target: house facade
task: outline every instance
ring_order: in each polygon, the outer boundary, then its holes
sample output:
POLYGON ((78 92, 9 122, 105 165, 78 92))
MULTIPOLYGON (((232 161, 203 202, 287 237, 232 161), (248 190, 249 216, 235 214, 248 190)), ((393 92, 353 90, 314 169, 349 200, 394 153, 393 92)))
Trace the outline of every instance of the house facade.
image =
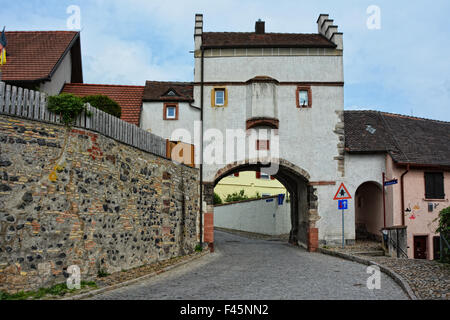
POLYGON ((229 194, 238 193, 242 190, 244 190, 246 195, 250 197, 254 197, 258 195, 264 197, 282 194, 286 195, 287 191, 285 187, 278 181, 275 178, 261 172, 247 171, 243 171, 231 175, 222 179, 215 187, 214 192, 220 196, 222 200, 226 199, 229 194))
POLYGON ((71 31, 12 31, 5 33, 8 42, 7 49, 7 63, 2 67, 1 80, 2 81, 15 86, 43 92, 49 95, 56 95, 60 93, 65 83, 83 83, 80 33, 71 31))
POLYGON ((334 198, 339 187, 344 182, 350 197, 344 216, 344 237, 347 244, 359 239, 381 239, 383 228, 406 228, 407 236, 406 254, 410 257, 433 259, 436 255, 436 220, 439 210, 450 205, 444 191, 448 189, 449 147, 449 123, 381 113, 374 111, 344 111, 343 36, 329 16, 321 14, 317 20, 318 30, 316 34, 288 33, 268 33, 264 21, 257 21, 253 32, 203 32, 203 15, 196 15, 194 36, 195 48, 195 67, 194 82, 188 83, 147 81, 142 110, 141 127, 168 139, 194 143, 197 151, 203 147, 203 155, 196 154, 196 163, 201 163, 203 185, 202 222, 204 242, 213 243, 214 214, 213 195, 215 186, 236 174, 251 171, 262 172, 277 179, 286 189, 290 196, 291 224, 290 242, 303 245, 314 251, 319 244, 337 244, 342 242, 342 215, 334 198), (205 136, 202 143, 193 138, 202 132, 205 136), (384 180, 399 182, 383 188, 384 180), (243 142, 245 146, 242 150, 236 142, 243 142))
POLYGON ((402 245, 405 257, 430 260, 439 258, 439 234, 436 233, 439 211, 450 206, 449 198, 450 182, 450 122, 439 121, 373 111, 345 111, 346 151, 345 162, 348 175, 348 188, 354 191, 354 200, 352 204, 355 216, 355 238, 368 238, 381 239, 382 229, 401 228, 406 230, 406 243, 402 245), (384 187, 384 204, 383 201, 383 172, 388 185, 384 187))

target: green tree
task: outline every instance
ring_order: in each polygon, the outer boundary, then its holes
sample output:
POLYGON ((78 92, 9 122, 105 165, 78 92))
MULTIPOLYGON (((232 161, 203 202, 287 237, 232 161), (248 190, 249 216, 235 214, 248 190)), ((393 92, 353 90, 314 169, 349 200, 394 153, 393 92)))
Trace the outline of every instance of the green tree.
POLYGON ((107 96, 103 95, 90 95, 92 96, 87 96, 82 98, 83 103, 89 103, 91 106, 103 111, 118 118, 122 117, 121 116, 121 108, 119 104, 115 101, 107 96))
POLYGON ((214 192, 214 205, 222 204, 223 202, 221 198, 218 194, 214 192))

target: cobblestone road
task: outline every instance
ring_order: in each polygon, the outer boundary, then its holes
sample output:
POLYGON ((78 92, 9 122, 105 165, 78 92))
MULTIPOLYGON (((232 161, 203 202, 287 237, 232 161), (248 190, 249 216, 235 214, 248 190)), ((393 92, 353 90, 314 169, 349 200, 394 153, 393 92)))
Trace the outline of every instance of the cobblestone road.
POLYGON ((364 300, 389 299, 408 299, 400 287, 389 277, 382 273, 380 290, 367 290, 366 281, 369 276, 364 265, 321 254, 309 253, 302 249, 293 247, 280 241, 256 240, 216 231, 216 253, 138 284, 108 292, 92 299, 164 300, 169 299, 208 300, 212 299, 225 300, 248 300, 273 299, 277 300, 318 299, 360 299, 364 300))

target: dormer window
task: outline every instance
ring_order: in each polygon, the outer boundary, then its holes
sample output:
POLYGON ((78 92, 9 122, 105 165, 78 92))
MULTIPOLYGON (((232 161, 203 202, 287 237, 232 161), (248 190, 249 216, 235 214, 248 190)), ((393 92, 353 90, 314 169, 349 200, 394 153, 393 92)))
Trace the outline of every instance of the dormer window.
POLYGON ((164 120, 178 120, 178 115, 179 113, 178 108, 178 104, 172 104, 166 103, 168 104, 164 104, 164 120))
POLYGON ((312 99, 311 88, 309 87, 298 87, 297 89, 297 93, 296 97, 297 101, 297 107, 300 108, 311 108, 312 106, 312 99))
POLYGON ((171 88, 162 96, 170 97, 174 97, 179 96, 175 90, 171 88))

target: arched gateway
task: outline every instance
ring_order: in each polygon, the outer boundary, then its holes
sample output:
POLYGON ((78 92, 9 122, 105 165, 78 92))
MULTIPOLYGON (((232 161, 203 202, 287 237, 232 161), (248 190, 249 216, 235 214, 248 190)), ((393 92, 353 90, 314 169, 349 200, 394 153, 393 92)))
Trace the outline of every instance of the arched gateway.
MULTIPOLYGON (((291 196, 291 227, 289 243, 296 245, 304 245, 310 251, 316 251, 318 247, 318 229, 315 222, 320 219, 317 209, 318 205, 318 198, 315 192, 315 188, 309 185, 310 176, 306 171, 291 163, 283 159, 278 159, 277 164, 279 168, 277 173, 272 175, 285 186, 291 196)), ((204 183, 204 200, 207 206, 204 220, 205 242, 213 243, 214 239, 213 230, 214 227, 213 222, 214 206, 213 208, 214 188, 221 179, 231 174, 243 171, 253 171, 264 170, 265 165, 247 160, 242 162, 236 162, 228 165, 217 171, 213 183, 204 183)))

